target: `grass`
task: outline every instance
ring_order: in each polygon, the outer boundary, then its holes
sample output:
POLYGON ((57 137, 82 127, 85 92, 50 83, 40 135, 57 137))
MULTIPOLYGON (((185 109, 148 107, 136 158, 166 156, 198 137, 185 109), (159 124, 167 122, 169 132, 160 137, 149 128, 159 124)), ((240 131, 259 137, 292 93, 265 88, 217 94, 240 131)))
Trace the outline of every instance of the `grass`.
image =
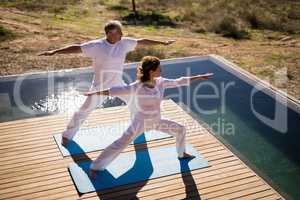
POLYGON ((161 59, 167 58, 166 57, 166 49, 162 47, 157 47, 153 46, 155 47, 149 47, 145 48, 145 47, 138 48, 138 49, 134 51, 129 53, 126 58, 127 61, 132 62, 138 62, 145 56, 150 55, 155 56, 161 59))
MULTIPOLYGON (((163 1, 155 0, 141 0, 136 2, 138 12, 141 13, 140 22, 144 25, 152 25, 156 23, 164 25, 173 25, 189 28, 195 32, 199 33, 210 32, 220 32, 219 30, 224 28, 224 22, 231 18, 230 28, 229 32, 221 33, 224 37, 230 37, 238 39, 249 38, 249 33, 248 29, 264 29, 268 30, 286 32, 290 34, 300 33, 300 16, 299 12, 300 8, 300 4, 296 2, 280 0, 275 1, 269 0, 257 0, 253 1, 247 0, 234 0, 230 1, 224 0, 213 1, 205 0, 193 0, 177 1, 167 0, 163 1)), ((116 10, 119 14, 119 18, 132 23, 133 21, 133 14, 131 10, 131 0, 115 0, 113 1, 108 1, 105 5, 112 10, 116 10)))
POLYGON ((52 13, 60 13, 64 11, 69 5, 73 5, 78 3, 81 1, 79 0, 1 0, 0 5, 1 6, 3 7, 16 8, 20 10, 29 11, 46 11, 52 13))
MULTIPOLYGON (((3 56, 0 63, 2 67, 1 75, 21 73, 31 68, 44 70, 51 65, 54 69, 80 67, 90 65, 90 60, 84 59, 78 55, 61 55, 53 57, 38 57, 34 56, 42 50, 58 48, 68 44, 77 43, 104 36, 103 26, 108 20, 117 19, 127 22, 124 28, 124 35, 137 38, 151 38, 159 40, 175 39, 178 41, 170 46, 157 46, 138 49, 127 56, 127 62, 139 61, 144 55, 153 55, 162 58, 169 58, 199 55, 216 54, 220 55, 262 78, 268 79, 272 78, 274 71, 283 67, 289 67, 288 76, 296 88, 300 82, 297 63, 299 63, 300 58, 297 54, 298 47, 287 46, 289 41, 283 43, 279 40, 287 36, 299 41, 300 35, 293 24, 299 22, 298 13, 293 2, 287 3, 280 0, 276 4, 270 0, 255 0, 251 1, 234 0, 230 1, 220 0, 215 1, 203 0, 188 0, 182 1, 166 0, 162 1, 154 0, 142 0, 136 1, 138 11, 141 17, 136 27, 132 22, 131 0, 65 0, 61 1, 55 0, 27 0, 1 0, 0 7, 10 8, 18 8, 22 12, 13 12, 0 15, 2 20, 8 20, 8 25, 0 26, 0 40, 1 38, 0 51, 3 56), (23 29, 23 25, 37 29, 37 33, 23 29), (293 31, 288 31, 287 27, 292 27, 293 31), (18 40, 14 40, 14 35, 18 35, 18 40), (10 27, 9 22, 13 22, 10 27)), ((300 97, 300 90, 295 96, 300 97)))

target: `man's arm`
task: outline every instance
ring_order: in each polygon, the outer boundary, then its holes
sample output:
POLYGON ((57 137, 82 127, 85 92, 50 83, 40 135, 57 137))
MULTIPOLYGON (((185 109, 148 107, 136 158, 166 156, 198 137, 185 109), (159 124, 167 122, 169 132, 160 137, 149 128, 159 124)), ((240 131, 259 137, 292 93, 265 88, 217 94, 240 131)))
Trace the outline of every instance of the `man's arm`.
POLYGON ((71 46, 67 46, 59 49, 48 51, 43 52, 37 55, 40 56, 50 56, 56 54, 61 54, 78 53, 82 53, 82 51, 80 45, 69 45, 71 46))
POLYGON ((146 45, 167 45, 171 44, 175 42, 175 40, 171 40, 163 41, 148 39, 139 39, 138 38, 137 43, 139 46, 146 45))

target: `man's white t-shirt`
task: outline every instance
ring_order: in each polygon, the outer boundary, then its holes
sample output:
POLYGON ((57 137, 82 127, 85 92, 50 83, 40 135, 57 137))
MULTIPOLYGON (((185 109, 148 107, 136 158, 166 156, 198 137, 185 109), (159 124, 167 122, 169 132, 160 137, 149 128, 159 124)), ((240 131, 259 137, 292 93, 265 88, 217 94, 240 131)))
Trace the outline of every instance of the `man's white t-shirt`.
POLYGON ((121 40, 114 44, 109 43, 105 38, 94 40, 81 44, 81 49, 83 53, 86 57, 90 57, 93 61, 92 65, 94 69, 94 77, 92 85, 93 88, 100 90, 106 89, 115 86, 122 85, 123 83, 122 77, 123 71, 123 67, 127 53, 134 50, 137 45, 137 40, 132 38, 126 37, 122 37, 121 40))

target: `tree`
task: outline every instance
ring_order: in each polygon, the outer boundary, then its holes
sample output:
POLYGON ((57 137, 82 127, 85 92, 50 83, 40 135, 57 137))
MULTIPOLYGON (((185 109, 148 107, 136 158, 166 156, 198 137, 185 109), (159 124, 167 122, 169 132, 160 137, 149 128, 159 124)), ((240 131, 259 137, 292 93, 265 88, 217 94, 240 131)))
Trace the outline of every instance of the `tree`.
POLYGON ((138 14, 136 9, 135 0, 132 0, 132 6, 134 14, 134 21, 136 25, 137 23, 137 18, 138 14))

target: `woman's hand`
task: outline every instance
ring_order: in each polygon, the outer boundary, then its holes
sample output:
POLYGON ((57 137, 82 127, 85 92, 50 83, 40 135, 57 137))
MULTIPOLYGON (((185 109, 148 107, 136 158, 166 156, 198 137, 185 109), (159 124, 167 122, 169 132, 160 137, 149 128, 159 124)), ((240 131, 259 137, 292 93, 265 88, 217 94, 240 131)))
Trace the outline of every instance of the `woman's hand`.
POLYGON ((198 77, 201 77, 202 80, 207 80, 213 76, 215 74, 211 73, 205 73, 207 74, 203 74, 198 77))
POLYGON ((213 76, 213 73, 206 73, 204 74, 197 75, 190 77, 191 82, 192 81, 197 80, 207 80, 213 76))
POLYGON ((109 90, 105 90, 101 91, 89 91, 82 94, 85 96, 100 95, 108 96, 109 94, 109 90))

